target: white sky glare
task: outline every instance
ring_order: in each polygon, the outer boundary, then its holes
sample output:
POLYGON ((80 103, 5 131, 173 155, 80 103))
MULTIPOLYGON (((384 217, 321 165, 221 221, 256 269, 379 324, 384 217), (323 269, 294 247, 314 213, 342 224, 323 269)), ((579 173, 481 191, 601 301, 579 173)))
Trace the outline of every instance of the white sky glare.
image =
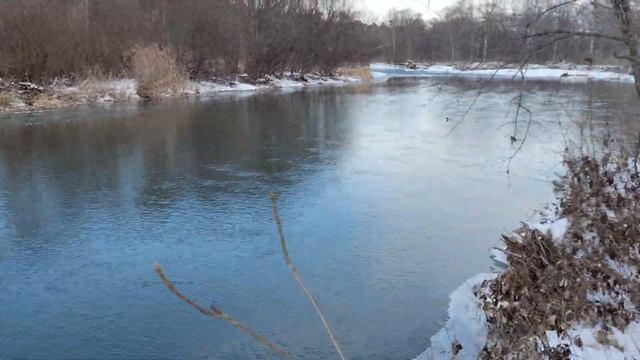
POLYGON ((434 16, 433 11, 439 11, 446 7, 454 4, 456 0, 357 0, 359 10, 360 9, 369 12, 376 16, 379 20, 383 20, 390 9, 403 9, 408 8, 422 14, 425 19, 429 18, 434 16))

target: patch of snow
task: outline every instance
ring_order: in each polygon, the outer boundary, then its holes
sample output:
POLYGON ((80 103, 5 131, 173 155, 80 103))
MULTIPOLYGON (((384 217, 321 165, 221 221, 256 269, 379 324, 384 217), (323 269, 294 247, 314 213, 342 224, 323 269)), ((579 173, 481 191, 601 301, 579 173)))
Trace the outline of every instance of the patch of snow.
POLYGON ((206 95, 224 92, 241 92, 252 91, 275 88, 282 89, 292 89, 301 88, 309 86, 328 85, 338 85, 362 81, 356 78, 343 76, 330 77, 323 77, 316 75, 305 75, 303 80, 299 74, 291 74, 288 76, 280 78, 268 75, 258 79, 257 84, 251 84, 239 82, 227 82, 223 83, 219 81, 190 81, 186 87, 184 93, 188 95, 206 95))
MULTIPOLYGON (((556 331, 546 331, 548 346, 555 347, 562 345, 569 347, 571 353, 570 359, 612 360, 616 359, 623 360, 640 358, 640 322, 634 321, 623 330, 613 327, 608 328, 612 331, 606 335, 605 344, 598 340, 598 334, 601 329, 597 327, 582 325, 576 325, 567 331, 567 334, 559 337, 556 331)), ((599 340, 603 340, 601 335, 599 340)))
POLYGON ((596 292, 588 292, 586 296, 587 300, 592 303, 597 304, 609 305, 616 306, 623 305, 625 309, 631 311, 635 311, 636 307, 631 301, 629 297, 625 294, 606 293, 601 291, 596 292))
POLYGON ((476 67, 459 68, 451 65, 434 65, 410 69, 404 66, 379 63, 370 64, 370 69, 374 78, 407 77, 424 77, 455 76, 504 79, 517 79, 542 80, 551 80, 573 82, 585 82, 589 80, 602 81, 612 81, 633 83, 634 79, 632 75, 620 72, 613 71, 608 67, 595 67, 570 66, 558 67, 539 65, 529 65, 522 70, 514 67, 503 67, 495 66, 494 68, 476 67))
POLYGON ((569 226, 569 222, 567 218, 562 218, 544 224, 540 223, 533 224, 529 224, 530 227, 539 231, 545 234, 549 234, 555 242, 559 242, 563 240, 569 226))
POLYGON ((457 355, 458 360, 476 360, 487 341, 488 328, 485 315, 481 307, 481 303, 474 293, 474 287, 486 280, 494 279, 498 274, 478 274, 467 281, 451 294, 448 312, 449 317, 444 328, 431 338, 431 347, 414 360, 452 360, 452 345, 455 341, 463 347, 457 355))
POLYGON ((637 267, 632 265, 621 263, 612 259, 608 258, 607 261, 610 268, 617 272, 621 275, 626 278, 633 278, 633 277, 638 275, 638 271, 637 267))
POLYGON ((509 264, 508 262, 507 255, 505 252, 505 250, 500 248, 495 247, 490 250, 490 258, 501 267, 505 267, 509 264))
POLYGON ((223 84, 217 82, 209 81, 197 81, 199 82, 190 81, 185 88, 184 92, 188 95, 198 95, 196 94, 207 95, 212 94, 220 92, 241 91, 254 91, 258 89, 258 87, 254 85, 244 83, 232 82, 227 83, 223 84))

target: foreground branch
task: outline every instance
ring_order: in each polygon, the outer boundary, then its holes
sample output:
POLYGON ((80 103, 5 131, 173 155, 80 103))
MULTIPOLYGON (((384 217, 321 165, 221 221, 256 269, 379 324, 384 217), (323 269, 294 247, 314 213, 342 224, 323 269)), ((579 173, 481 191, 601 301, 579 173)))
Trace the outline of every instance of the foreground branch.
POLYGON ((341 360, 346 360, 346 359, 328 323, 319 307, 319 306, 304 283, 297 270, 290 259, 287 248, 281 220, 277 205, 277 196, 273 191, 270 195, 272 202, 273 215, 277 228, 280 240, 280 244, 285 262, 295 280, 301 288, 307 298, 314 308, 320 319, 337 353, 341 360))
POLYGON ((240 323, 222 311, 216 308, 212 305, 210 309, 207 309, 193 301, 176 289, 172 282, 166 277, 159 264, 155 263, 153 269, 167 288, 181 300, 188 304, 202 314, 208 316, 225 321, 237 329, 243 332, 261 343, 283 358, 287 358, 289 354, 284 350, 273 343, 263 336, 242 323, 240 323))

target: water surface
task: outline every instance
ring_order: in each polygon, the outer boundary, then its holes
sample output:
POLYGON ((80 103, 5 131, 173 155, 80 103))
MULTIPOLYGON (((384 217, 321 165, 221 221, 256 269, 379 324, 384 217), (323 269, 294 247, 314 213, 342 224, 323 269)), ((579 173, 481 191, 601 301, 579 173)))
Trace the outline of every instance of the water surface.
POLYGON ((268 196, 270 190, 281 193, 281 210, 292 258, 328 316, 346 353, 353 359, 408 359, 426 349, 429 339, 445 322, 448 294, 468 277, 489 269, 488 249, 497 244, 499 234, 515 227, 552 198, 552 181, 560 170, 562 151, 580 123, 585 133, 601 134, 607 128, 616 135, 637 133, 637 101, 628 85, 606 84, 563 86, 546 83, 493 83, 482 88, 480 97, 465 115, 478 92, 475 81, 403 79, 381 84, 289 92, 230 95, 199 101, 183 101, 134 107, 90 108, 0 117, 0 358, 166 358, 271 359, 272 354, 226 324, 198 314, 167 291, 151 270, 157 260, 180 289, 205 306, 214 304, 270 338, 301 359, 335 359, 318 319, 289 275, 280 254, 268 196), (519 93, 533 114, 532 123, 521 108, 516 136, 527 141, 509 164, 520 143, 511 143, 519 93))

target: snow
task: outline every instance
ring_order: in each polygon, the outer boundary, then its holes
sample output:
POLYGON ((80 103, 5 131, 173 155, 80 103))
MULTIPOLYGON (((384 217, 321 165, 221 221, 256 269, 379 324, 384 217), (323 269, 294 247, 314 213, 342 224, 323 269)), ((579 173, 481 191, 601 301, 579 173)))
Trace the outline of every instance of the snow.
POLYGON ((67 86, 63 84, 55 84, 51 86, 55 94, 73 96, 77 98, 82 102, 111 103, 119 100, 122 101, 135 100, 139 99, 136 89, 136 81, 132 79, 118 79, 116 80, 94 81, 88 81, 82 82, 74 86, 67 86))
POLYGON ((561 242, 564 238, 569 226, 569 220, 566 218, 563 218, 555 220, 542 224, 543 223, 529 224, 530 227, 539 231, 545 234, 549 234, 553 240, 557 242, 561 242))
POLYGON ((600 326, 592 326, 579 324, 574 326, 568 330, 566 335, 559 337, 556 331, 547 331, 546 335, 549 346, 554 347, 562 345, 569 347, 571 354, 569 359, 613 360, 620 359, 618 360, 636 359, 640 358, 640 344, 637 343, 640 338, 640 322, 634 321, 629 324, 625 329, 621 330, 614 327, 609 327, 610 331, 605 335, 604 340, 600 335, 600 340, 606 341, 598 341, 598 333, 602 331, 600 326))
POLYGON ((508 262, 507 255, 505 252, 505 250, 500 248, 495 247, 490 250, 490 258, 501 267, 508 266, 508 262))
MULTIPOLYGON (((197 81, 189 81, 182 93, 185 95, 210 95, 218 93, 235 92, 246 92, 270 89, 292 89, 323 85, 340 85, 349 83, 360 82, 360 79, 346 76, 325 77, 314 75, 305 75, 305 80, 299 80, 300 74, 288 74, 287 76, 280 78, 268 75, 258 79, 257 84, 251 84, 238 81, 224 81, 215 79, 211 80, 197 81)), ((126 80, 133 83, 133 91, 135 94, 135 80, 126 80)))
POLYGON ((209 81, 190 81, 185 88, 185 94, 190 95, 207 95, 222 92, 228 92, 235 91, 239 92, 248 91, 254 91, 258 89, 257 85, 253 85, 244 83, 229 82, 223 84, 219 82, 209 81))
POLYGON ((611 67, 600 67, 596 66, 590 67, 564 64, 558 66, 528 65, 521 71, 516 67, 501 67, 496 65, 488 66, 471 65, 465 68, 461 68, 451 65, 432 65, 410 69, 404 66, 379 63, 375 63, 370 66, 374 78, 381 79, 397 77, 428 77, 451 76, 505 79, 520 79, 524 78, 530 80, 551 80, 567 82, 585 82, 589 80, 602 81, 613 81, 629 83, 633 83, 634 79, 632 75, 621 72, 613 71, 611 67))
POLYGON ((612 259, 608 258, 607 261, 610 268, 617 272, 622 276, 627 278, 631 278, 637 276, 638 276, 638 270, 635 266, 628 264, 621 263, 612 259))
POLYGON ((448 312, 449 317, 444 328, 434 335, 431 339, 431 347, 414 360, 452 360, 452 344, 456 342, 462 345, 462 349, 457 355, 457 360, 467 360, 476 359, 485 345, 488 332, 486 317, 481 307, 481 303, 474 293, 474 287, 486 280, 493 280, 498 274, 478 274, 467 281, 451 294, 448 312))

